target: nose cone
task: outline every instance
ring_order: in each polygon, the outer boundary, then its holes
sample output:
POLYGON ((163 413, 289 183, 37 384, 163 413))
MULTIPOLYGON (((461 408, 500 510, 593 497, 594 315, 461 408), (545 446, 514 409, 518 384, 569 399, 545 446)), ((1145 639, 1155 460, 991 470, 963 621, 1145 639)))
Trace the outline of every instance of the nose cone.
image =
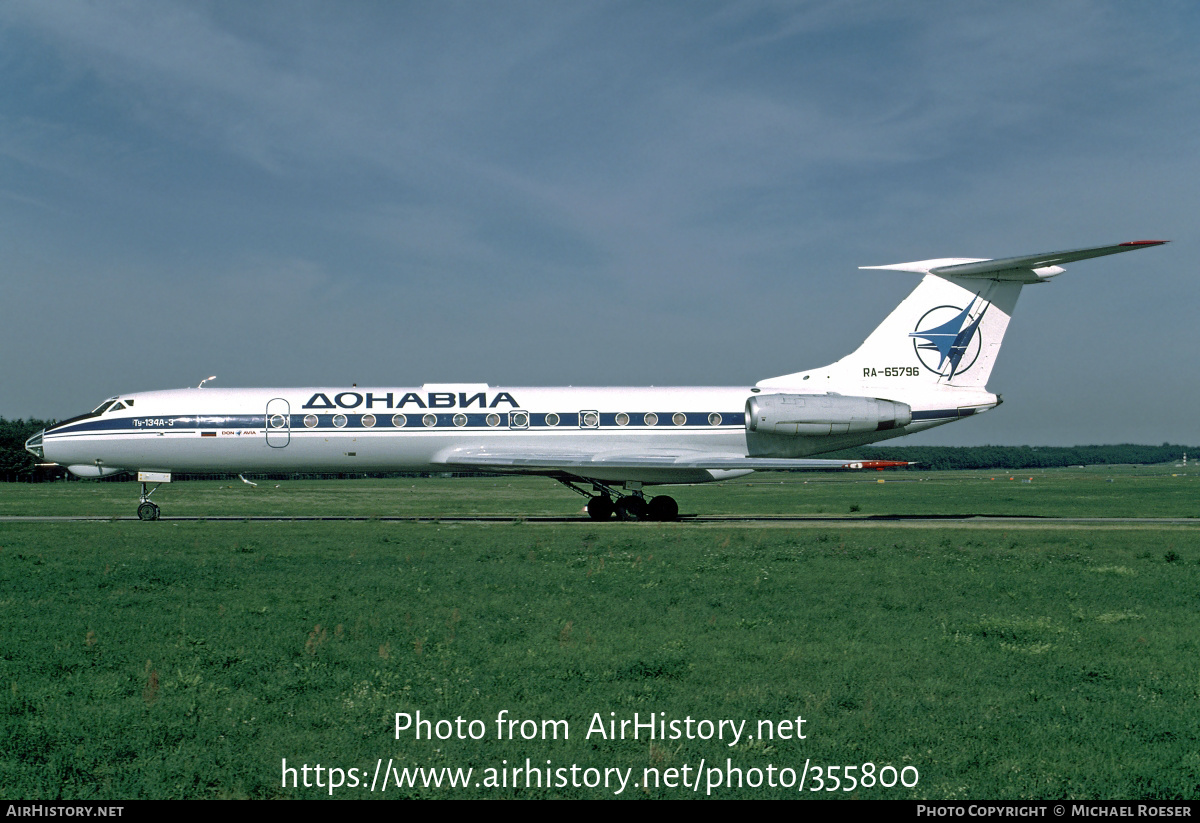
POLYGON ((43 439, 45 432, 45 428, 35 434, 26 441, 25 446, 26 450, 40 459, 44 459, 43 439))

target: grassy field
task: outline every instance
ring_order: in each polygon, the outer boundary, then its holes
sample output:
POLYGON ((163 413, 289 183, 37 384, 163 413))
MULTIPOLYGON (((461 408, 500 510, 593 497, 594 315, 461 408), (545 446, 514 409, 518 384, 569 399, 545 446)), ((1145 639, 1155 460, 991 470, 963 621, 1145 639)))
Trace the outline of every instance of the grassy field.
MULTIPOLYGON (((792 523, 769 526, 576 523, 314 522, 0 523, 0 798, 327 797, 329 788, 283 786, 282 764, 340 769, 345 782, 332 797, 688 797, 988 798, 1197 798, 1200 792, 1200 525, 1151 526, 792 523), (369 788, 377 765, 473 769, 467 787, 369 788), (395 737, 395 714, 481 721, 482 739, 415 739, 410 729, 395 737), (635 711, 695 732, 673 740, 587 735, 596 720, 632 720, 635 711), (870 765, 874 783, 850 792, 812 792, 820 768, 870 765), (498 739, 496 717, 567 721, 558 738, 498 739), (740 739, 700 739, 700 720, 746 722, 740 739), (760 739, 760 719, 785 736, 798 716, 806 739, 760 739), (510 770, 530 759, 541 783, 510 770), (908 786, 879 784, 904 768, 908 786)), ((684 512, 870 515, 905 513, 1192 517, 1197 486, 1167 467, 1024 474, 889 474, 877 477, 792 475, 675 491, 684 512)), ((576 514, 583 501, 544 479, 413 480, 173 485, 160 490, 164 514, 576 514)), ((0 514, 131 514, 137 498, 132 484, 0 486, 0 514)))
MULTIPOLYGON (((1182 477, 1172 465, 1048 470, 1041 472, 865 472, 837 474, 765 473, 723 483, 663 487, 678 500, 683 514, 872 515, 975 515, 1114 517, 1200 517, 1200 473, 1182 477)), ((260 481, 256 488, 237 481, 194 481, 162 485, 153 495, 166 517, 216 515, 259 516, 351 515, 356 516, 500 515, 505 516, 572 516, 581 512, 584 500, 548 478, 503 477, 446 479, 409 478, 344 481, 260 481)), ((63 482, 47 484, 0 484, 0 515, 63 515, 132 516, 137 508, 138 488, 136 483, 63 482)))

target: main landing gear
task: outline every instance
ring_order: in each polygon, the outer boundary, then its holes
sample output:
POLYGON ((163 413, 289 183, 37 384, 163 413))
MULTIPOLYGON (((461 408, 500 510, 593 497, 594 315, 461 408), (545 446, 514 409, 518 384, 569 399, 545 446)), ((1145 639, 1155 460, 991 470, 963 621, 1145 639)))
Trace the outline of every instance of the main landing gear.
POLYGON ((140 520, 145 521, 151 521, 158 520, 160 516, 160 509, 157 504, 149 500, 151 494, 158 488, 158 483, 147 492, 147 485, 144 481, 141 485, 140 503, 137 509, 137 515, 140 520))
POLYGON ((640 483, 627 483, 626 487, 630 493, 624 495, 607 485, 594 481, 592 483, 595 494, 591 494, 575 485, 572 479, 556 478, 567 487, 588 498, 586 509, 589 516, 594 520, 606 521, 616 515, 616 519, 622 521, 656 521, 663 522, 678 520, 678 505, 674 499, 665 495, 656 496, 647 501, 642 491, 640 483))

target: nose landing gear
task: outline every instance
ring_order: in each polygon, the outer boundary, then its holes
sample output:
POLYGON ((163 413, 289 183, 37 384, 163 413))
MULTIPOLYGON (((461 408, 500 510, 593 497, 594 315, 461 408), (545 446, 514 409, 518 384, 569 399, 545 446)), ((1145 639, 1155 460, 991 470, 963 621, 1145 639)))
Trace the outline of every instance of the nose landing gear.
POLYGON ((158 484, 148 491, 146 482, 142 482, 141 486, 140 503, 137 509, 137 515, 140 520, 145 521, 151 521, 158 520, 160 516, 160 509, 157 504, 149 500, 151 494, 158 488, 158 484))

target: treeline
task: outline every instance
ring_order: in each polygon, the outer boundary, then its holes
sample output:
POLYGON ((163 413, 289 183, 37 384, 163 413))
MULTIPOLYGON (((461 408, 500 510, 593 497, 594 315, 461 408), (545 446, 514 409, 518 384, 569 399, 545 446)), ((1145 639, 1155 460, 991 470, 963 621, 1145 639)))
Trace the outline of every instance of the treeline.
POLYGON ((0 417, 0 479, 6 482, 23 481, 27 482, 48 479, 62 475, 64 470, 49 471, 35 469, 35 464, 40 461, 24 449, 26 440, 34 434, 52 423, 52 421, 29 419, 8 420, 0 417))
POLYGON ((983 446, 961 447, 916 446, 862 447, 837 453, 837 457, 859 457, 865 459, 901 460, 918 463, 909 470, 1004 469, 1024 470, 1086 465, 1139 464, 1156 464, 1180 460, 1185 452, 1191 452, 1194 457, 1200 457, 1200 448, 1164 443, 1160 446, 1130 444, 1074 446, 1070 447, 1032 446, 983 446))
MULTIPOLYGON (((910 461, 919 464, 911 468, 917 470, 970 469, 1007 469, 1020 470, 1102 464, 1152 464, 1178 461, 1186 450, 1200 460, 1200 447, 1164 443, 1160 446, 1129 444, 1075 446, 1071 447, 995 446, 954 447, 920 446, 861 447, 827 456, 835 457, 910 461)), ((66 473, 62 468, 38 469, 35 464, 39 461, 24 449, 25 440, 54 421, 40 420, 8 420, 0 417, 0 481, 42 482, 63 477, 66 473)))

